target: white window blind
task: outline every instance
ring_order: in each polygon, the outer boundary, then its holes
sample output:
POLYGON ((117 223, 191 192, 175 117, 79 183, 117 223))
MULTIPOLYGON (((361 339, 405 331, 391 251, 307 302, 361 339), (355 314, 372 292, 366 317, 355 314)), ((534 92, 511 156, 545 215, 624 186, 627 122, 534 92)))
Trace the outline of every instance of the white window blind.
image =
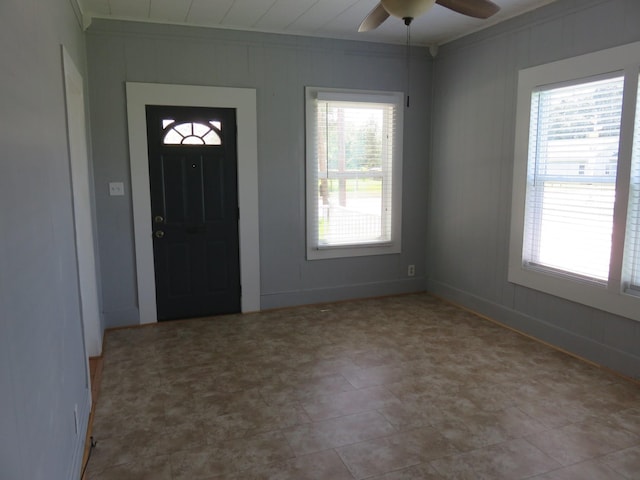
POLYGON ((636 100, 636 107, 631 174, 629 194, 629 201, 626 232, 626 244, 625 248, 627 261, 628 277, 629 289, 637 293, 640 292, 640 78, 636 100))
POLYGON ((391 92, 378 92, 307 88, 307 246, 308 258, 313 259, 392 253, 400 252, 401 182, 402 94, 391 92))
POLYGON ((564 86, 547 86, 532 93, 531 102, 526 201, 523 246, 523 261, 531 267, 546 269, 600 283, 606 283, 609 275, 617 167, 624 80, 623 76, 564 86))
POLYGON ((317 109, 317 145, 318 211, 318 246, 331 246, 389 242, 391 238, 391 212, 393 132, 394 105, 388 104, 318 100, 317 109))

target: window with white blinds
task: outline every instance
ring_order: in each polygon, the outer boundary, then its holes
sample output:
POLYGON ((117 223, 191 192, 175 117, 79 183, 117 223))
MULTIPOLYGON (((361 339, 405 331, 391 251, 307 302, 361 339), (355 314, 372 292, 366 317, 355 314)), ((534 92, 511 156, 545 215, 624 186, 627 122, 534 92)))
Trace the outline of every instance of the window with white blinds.
POLYGON ((626 275, 628 279, 626 283, 627 288, 636 292, 640 292, 640 77, 638 83, 639 83, 636 99, 636 107, 631 169, 630 177, 629 200, 627 219, 625 254, 625 259, 626 275))
POLYGON ((307 258, 312 259, 391 253, 400 251, 400 219, 402 94, 313 88, 309 86, 306 90, 307 100, 307 221, 308 238, 307 258))
POLYGON ((546 87, 532 93, 529 139, 526 218, 525 229, 524 260, 532 266, 542 267, 604 283, 608 281, 614 207, 624 76, 560 87, 546 87))
POLYGON ((509 261, 509 280, 514 283, 640 321, 640 42, 521 70, 518 85, 511 235, 509 261))

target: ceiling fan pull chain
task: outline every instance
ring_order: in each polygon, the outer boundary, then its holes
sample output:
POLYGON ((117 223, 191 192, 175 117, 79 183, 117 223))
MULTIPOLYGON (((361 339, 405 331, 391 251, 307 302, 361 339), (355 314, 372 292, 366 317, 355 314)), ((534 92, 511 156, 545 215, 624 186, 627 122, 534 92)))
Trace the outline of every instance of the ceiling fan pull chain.
POLYGON ((410 62, 410 22, 405 22, 407 27, 406 42, 406 52, 407 74, 407 92, 406 107, 409 108, 410 104, 410 81, 411 77, 410 62))

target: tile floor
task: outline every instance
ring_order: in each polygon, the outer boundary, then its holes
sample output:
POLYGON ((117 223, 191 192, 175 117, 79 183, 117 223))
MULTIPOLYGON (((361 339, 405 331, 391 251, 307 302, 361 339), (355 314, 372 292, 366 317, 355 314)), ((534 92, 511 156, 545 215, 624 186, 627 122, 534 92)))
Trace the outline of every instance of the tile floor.
POLYGON ((640 479, 640 387, 425 294, 418 294, 258 313, 166 323, 151 327, 113 331, 106 334, 101 388, 92 432, 98 443, 88 465, 88 479, 219 480, 305 480, 526 479, 551 480, 640 479))

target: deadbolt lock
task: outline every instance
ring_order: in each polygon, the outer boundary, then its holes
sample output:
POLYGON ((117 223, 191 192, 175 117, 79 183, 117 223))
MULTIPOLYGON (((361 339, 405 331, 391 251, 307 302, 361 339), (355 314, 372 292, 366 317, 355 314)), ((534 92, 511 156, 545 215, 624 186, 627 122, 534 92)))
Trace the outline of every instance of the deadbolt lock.
POLYGON ((157 223, 162 223, 164 222, 164 218, 163 217, 158 215, 154 217, 154 222, 157 223))

